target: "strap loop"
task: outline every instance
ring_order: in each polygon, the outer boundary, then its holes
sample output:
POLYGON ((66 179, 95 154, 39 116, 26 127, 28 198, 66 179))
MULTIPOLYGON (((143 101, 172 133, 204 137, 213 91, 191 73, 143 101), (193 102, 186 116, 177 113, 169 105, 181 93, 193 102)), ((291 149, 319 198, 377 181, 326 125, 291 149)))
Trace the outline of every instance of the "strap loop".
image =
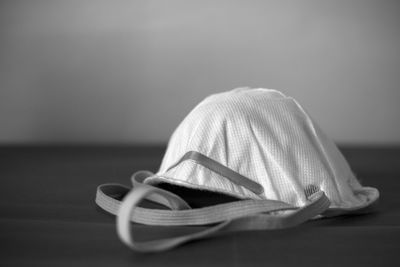
POLYGON ((225 232, 243 230, 259 230, 283 228, 295 226, 322 213, 329 208, 330 202, 321 190, 309 196, 309 203, 303 207, 299 208, 280 201, 270 200, 243 200, 196 209, 191 209, 183 199, 172 193, 156 187, 141 183, 145 178, 154 174, 148 172, 138 172, 132 176, 133 189, 117 184, 106 184, 98 186, 95 203, 105 210, 117 216, 117 232, 122 241, 133 250, 143 252, 152 252, 168 250, 189 241, 211 236, 218 232, 225 232), (215 224, 202 231, 182 236, 143 242, 135 242, 131 227, 131 221, 148 225, 206 225, 215 224), (166 206, 171 210, 151 209, 137 206, 144 198, 166 206), (119 200, 125 195, 122 202, 119 200))
POLYGON ((200 232, 183 236, 143 242, 137 242, 133 239, 133 235, 131 230, 130 219, 131 218, 135 207, 139 204, 141 200, 152 194, 156 195, 164 199, 168 202, 172 204, 171 207, 178 210, 187 206, 182 202, 176 202, 176 199, 168 192, 151 186, 141 185, 131 191, 124 199, 123 203, 121 204, 117 219, 117 231, 120 238, 127 246, 136 251, 145 252, 154 252, 167 250, 177 246, 190 240, 198 239, 213 234, 229 224, 230 221, 226 221, 200 232))

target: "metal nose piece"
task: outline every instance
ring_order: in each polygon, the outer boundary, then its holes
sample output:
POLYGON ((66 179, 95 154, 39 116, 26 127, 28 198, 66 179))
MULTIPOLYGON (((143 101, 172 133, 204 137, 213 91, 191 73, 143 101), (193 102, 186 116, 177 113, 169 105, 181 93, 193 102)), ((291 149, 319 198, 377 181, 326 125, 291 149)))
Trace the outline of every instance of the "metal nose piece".
POLYGON ((304 191, 307 198, 308 198, 315 193, 321 190, 320 189, 318 186, 317 186, 313 184, 310 184, 306 186, 304 191))

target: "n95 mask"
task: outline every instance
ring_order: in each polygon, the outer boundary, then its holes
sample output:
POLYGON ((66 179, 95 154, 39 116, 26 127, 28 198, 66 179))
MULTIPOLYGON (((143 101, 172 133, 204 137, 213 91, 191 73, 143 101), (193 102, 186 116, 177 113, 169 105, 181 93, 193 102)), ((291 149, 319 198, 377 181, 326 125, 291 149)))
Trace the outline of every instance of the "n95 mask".
POLYGON ((97 190, 96 203, 108 212, 117 215, 117 231, 122 241, 136 251, 162 251, 194 239, 204 238, 217 232, 226 231, 285 228, 296 225, 313 218, 352 213, 368 212, 379 197, 378 189, 368 187, 363 187, 354 175, 345 159, 332 140, 327 137, 296 100, 276 90, 262 89, 239 88, 231 91, 211 95, 198 104, 179 125, 170 138, 167 149, 158 172, 139 171, 132 176, 133 189, 113 184, 100 185, 97 190), (130 221, 150 225, 213 225, 203 231, 184 236, 146 242, 136 242, 131 231, 130 221), (231 197, 230 201, 220 201, 200 208, 192 207, 180 196, 174 193, 176 188, 183 188, 197 194, 203 194, 205 202, 209 193, 222 197, 231 197), (160 204, 170 209, 151 209, 137 206, 144 199, 160 204), (117 195, 123 196, 123 202, 118 201, 117 195))

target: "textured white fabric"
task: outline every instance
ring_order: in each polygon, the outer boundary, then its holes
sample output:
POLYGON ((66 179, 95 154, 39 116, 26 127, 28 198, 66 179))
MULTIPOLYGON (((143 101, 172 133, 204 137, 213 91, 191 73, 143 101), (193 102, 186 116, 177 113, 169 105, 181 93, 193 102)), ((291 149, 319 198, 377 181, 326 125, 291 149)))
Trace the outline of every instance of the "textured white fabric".
POLYGON ((165 182, 198 189, 219 192, 242 198, 279 200, 297 206, 304 206, 307 202, 306 188, 316 188, 325 192, 331 203, 330 208, 351 208, 364 207, 375 201, 380 195, 376 188, 362 187, 354 175, 345 159, 336 146, 321 130, 318 126, 295 100, 276 90, 262 89, 239 88, 227 92, 211 95, 198 104, 179 125, 171 137, 159 171, 153 176, 146 179, 145 183, 154 184, 165 182), (184 161, 168 171, 187 151, 197 151, 250 179, 262 185, 264 192, 258 195, 191 160, 184 161))

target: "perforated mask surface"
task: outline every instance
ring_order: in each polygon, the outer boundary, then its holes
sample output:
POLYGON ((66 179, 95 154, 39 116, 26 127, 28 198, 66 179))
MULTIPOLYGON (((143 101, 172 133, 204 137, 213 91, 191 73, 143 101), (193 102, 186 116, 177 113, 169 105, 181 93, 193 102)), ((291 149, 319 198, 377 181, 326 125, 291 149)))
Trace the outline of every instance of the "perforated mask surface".
POLYGON ((354 175, 345 159, 332 140, 327 137, 318 126, 295 100, 276 90, 262 89, 239 88, 234 90, 209 96, 196 106, 179 125, 171 137, 159 171, 153 176, 146 179, 146 183, 155 184, 163 182, 204 190, 218 192, 242 198, 279 200, 297 206, 303 206, 307 201, 307 195, 312 191, 323 190, 331 202, 331 207, 348 208, 361 206, 378 197, 378 190, 368 187, 362 187, 354 175), (214 160, 262 186, 263 192, 258 194, 197 163, 193 160, 186 160, 176 164, 188 151, 196 151, 214 160))

